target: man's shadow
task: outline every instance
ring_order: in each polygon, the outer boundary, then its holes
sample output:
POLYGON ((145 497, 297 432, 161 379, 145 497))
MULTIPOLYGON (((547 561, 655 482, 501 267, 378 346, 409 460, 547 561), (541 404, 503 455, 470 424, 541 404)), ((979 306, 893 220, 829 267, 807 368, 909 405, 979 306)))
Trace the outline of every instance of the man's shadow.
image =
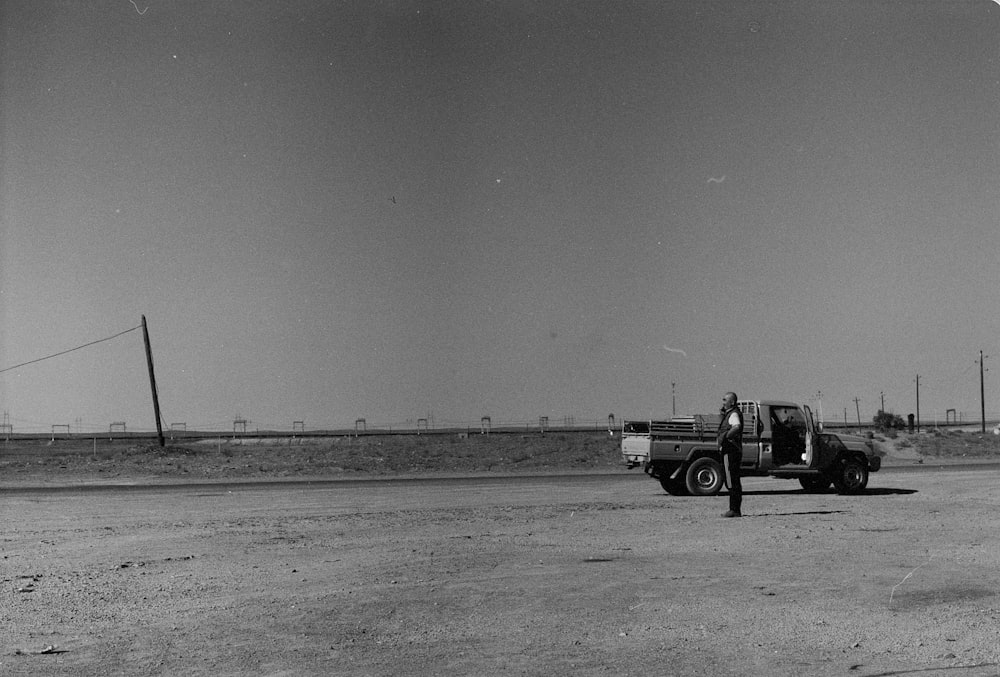
MULTIPOLYGON (((815 491, 807 491, 803 489, 786 489, 784 490, 760 490, 750 491, 744 490, 742 495, 838 495, 833 489, 819 492, 815 491)), ((918 490, 898 488, 868 488, 861 492, 844 497, 849 498, 872 496, 899 495, 909 495, 917 493, 918 490)), ((728 494, 727 490, 722 490, 719 495, 724 495, 728 494)))

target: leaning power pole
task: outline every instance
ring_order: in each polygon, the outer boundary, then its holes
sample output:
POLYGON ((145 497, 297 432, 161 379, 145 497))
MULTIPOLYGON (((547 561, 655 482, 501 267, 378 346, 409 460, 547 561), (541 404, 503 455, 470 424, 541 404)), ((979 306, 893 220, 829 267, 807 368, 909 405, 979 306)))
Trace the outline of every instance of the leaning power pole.
POLYGON ((160 411, 151 350, 147 324, 145 316, 143 314, 142 323, 143 335, 150 381, 155 418, 156 422, 158 442, 160 447, 165 447, 165 442, 162 427, 160 411))

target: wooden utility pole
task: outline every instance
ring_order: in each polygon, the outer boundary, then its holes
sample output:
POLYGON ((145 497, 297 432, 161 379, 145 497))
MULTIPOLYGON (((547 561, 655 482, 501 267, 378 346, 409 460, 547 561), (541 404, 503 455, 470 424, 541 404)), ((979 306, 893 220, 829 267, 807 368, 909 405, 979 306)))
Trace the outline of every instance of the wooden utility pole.
POLYGON ((856 409, 858 424, 859 429, 861 426, 860 416, 859 403, 859 398, 855 396, 854 401, 856 405, 856 409))
POLYGON ((154 369, 147 324, 145 316, 143 314, 142 323, 143 335, 150 381, 155 418, 156 422, 158 442, 160 447, 165 447, 165 442, 162 427, 154 369))
POLYGON ((982 432, 984 435, 986 431, 985 416, 985 406, 984 383, 984 358, 983 351, 980 350, 980 358, 979 362, 980 368, 980 378, 981 400, 981 410, 982 432))
POLYGON ((918 373, 916 376, 916 430, 919 434, 920 430, 920 417, 919 394, 920 378, 918 373))

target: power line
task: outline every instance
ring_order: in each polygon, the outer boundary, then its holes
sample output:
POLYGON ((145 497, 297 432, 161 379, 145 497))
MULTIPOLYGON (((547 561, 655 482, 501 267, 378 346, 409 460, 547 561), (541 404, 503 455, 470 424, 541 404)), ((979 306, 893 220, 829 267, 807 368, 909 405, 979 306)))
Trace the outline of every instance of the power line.
POLYGON ((130 332, 140 329, 141 325, 128 329, 111 336, 93 341, 76 347, 43 357, 32 360, 6 368, 0 369, 0 373, 2 373, 32 364, 70 353, 103 342, 112 340, 130 332))

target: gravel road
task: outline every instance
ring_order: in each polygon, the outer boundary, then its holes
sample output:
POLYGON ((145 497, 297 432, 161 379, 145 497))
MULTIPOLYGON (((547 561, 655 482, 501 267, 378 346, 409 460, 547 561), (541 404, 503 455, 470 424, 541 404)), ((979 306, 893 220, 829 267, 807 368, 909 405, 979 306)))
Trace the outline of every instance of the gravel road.
POLYGON ((9 675, 527 675, 962 675, 1000 675, 1000 468, 889 470, 874 474, 866 495, 804 494, 795 482, 747 478, 743 519, 720 520, 727 498, 670 497, 640 472, 515 478, 482 477, 338 482, 39 489, 0 484, 4 623, 0 632, 0 674, 9 675))

